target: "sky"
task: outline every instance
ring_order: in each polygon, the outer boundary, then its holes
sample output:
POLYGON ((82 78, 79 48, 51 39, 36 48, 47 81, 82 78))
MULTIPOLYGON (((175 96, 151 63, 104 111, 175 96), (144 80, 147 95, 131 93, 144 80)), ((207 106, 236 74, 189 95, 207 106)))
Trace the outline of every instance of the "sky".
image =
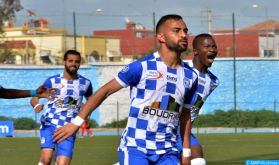
POLYGON ((61 28, 66 27, 70 33, 73 33, 75 27, 77 34, 92 34, 93 30, 125 29, 125 20, 129 20, 141 25, 148 29, 152 29, 154 24, 162 15, 169 14, 178 14, 183 17, 189 29, 189 33, 196 34, 204 32, 208 32, 208 22, 207 14, 209 10, 212 12, 212 17, 211 30, 222 29, 232 29, 232 12, 235 16, 235 25, 236 29, 243 28, 263 21, 267 19, 273 19, 279 21, 279 12, 277 12, 279 4, 279 0, 194 0, 21 0, 21 4, 25 9, 17 13, 16 24, 22 26, 22 22, 28 19, 45 18, 50 21, 50 27, 61 28), (35 11, 37 15, 29 18, 26 9, 30 10, 35 11), (74 26, 74 19, 73 13, 75 13, 76 26, 74 26), (255 4, 259 6, 256 9, 251 6, 255 4), (153 17, 153 13, 155 13, 155 17, 153 17))

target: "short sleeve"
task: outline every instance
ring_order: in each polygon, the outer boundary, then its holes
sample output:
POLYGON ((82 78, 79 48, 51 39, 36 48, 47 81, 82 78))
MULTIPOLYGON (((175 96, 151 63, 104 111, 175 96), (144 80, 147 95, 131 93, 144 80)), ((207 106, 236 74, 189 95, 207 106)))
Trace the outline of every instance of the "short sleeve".
POLYGON ((142 74, 142 66, 141 62, 137 61, 128 65, 121 70, 118 74, 116 78, 116 79, 120 85, 124 87, 131 86, 136 86, 140 81, 142 74))
POLYGON ((190 108, 192 107, 194 102, 197 98, 196 96, 198 85, 198 79, 196 75, 197 74, 193 74, 193 82, 191 87, 187 94, 185 95, 184 102, 184 107, 186 108, 190 108))
POLYGON ((89 80, 89 85, 84 95, 86 98, 90 97, 93 93, 93 88, 91 83, 89 80))
POLYGON ((45 82, 45 87, 48 88, 52 88, 52 84, 50 78, 48 78, 45 82))

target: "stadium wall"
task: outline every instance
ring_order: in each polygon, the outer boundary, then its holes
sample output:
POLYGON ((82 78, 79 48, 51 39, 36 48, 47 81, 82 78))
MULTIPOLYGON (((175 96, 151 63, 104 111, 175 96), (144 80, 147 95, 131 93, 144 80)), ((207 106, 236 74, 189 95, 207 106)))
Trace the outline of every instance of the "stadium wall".
MULTIPOLYGON (((236 59, 236 108, 242 110, 258 110, 263 109, 274 110, 275 101, 279 102, 279 60, 275 59, 236 59)), ((63 72, 63 66, 55 67, 20 66, 0 66, 0 85, 6 88, 33 89, 42 84, 47 77, 63 72)), ((207 100, 203 107, 201 113, 210 113, 215 110, 219 109, 224 110, 229 110, 234 108, 234 100, 233 59, 229 59, 217 59, 211 69, 211 70, 220 80, 220 85, 207 100)), ((129 110, 129 88, 125 88, 109 97, 97 110, 92 113, 91 118, 93 118, 101 125, 127 117, 129 110)), ((116 76, 119 71, 127 64, 123 63, 101 63, 88 66, 82 66, 80 70, 80 74, 90 79, 93 84, 94 91, 116 76)), ((36 115, 29 103, 30 98, 26 98, 22 99, 9 100, 5 99, 0 99, 0 116, 6 116, 15 118, 22 117, 29 117, 38 121, 43 112, 36 115)), ((41 103, 47 102, 42 98, 41 103)))

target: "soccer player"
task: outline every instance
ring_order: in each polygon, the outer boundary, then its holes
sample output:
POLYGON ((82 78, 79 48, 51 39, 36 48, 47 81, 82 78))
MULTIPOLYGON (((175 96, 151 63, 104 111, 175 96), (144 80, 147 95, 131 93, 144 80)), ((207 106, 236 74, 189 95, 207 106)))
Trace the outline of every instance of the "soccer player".
POLYGON ((159 50, 148 56, 138 61, 133 62, 120 71, 116 77, 98 90, 85 104, 77 117, 70 123, 57 129, 54 135, 55 139, 60 142, 77 131, 88 115, 110 95, 124 87, 130 86, 131 91, 130 96, 130 110, 127 125, 122 135, 118 149, 118 158, 121 165, 127 164, 138 165, 160 164, 177 165, 179 162, 177 143, 178 133, 180 129, 183 140, 183 155, 182 164, 190 164, 190 144, 189 140, 190 136, 190 105, 185 104, 186 100, 191 99, 196 89, 197 76, 191 68, 184 64, 180 57, 181 53, 187 49, 188 43, 188 28, 180 15, 165 15, 159 21, 156 26, 156 35, 159 46, 159 50), (182 122, 180 122, 180 118, 183 118, 182 122))
MULTIPOLYGON (((64 69, 63 73, 59 74, 53 76, 48 78, 45 82, 46 88, 57 88, 57 97, 50 99, 47 103, 46 110, 45 114, 41 116, 40 141, 41 153, 39 165, 47 165, 51 164, 52 156, 56 147, 56 165, 69 165, 73 154, 74 143, 76 138, 75 134, 69 137, 64 141, 58 144, 53 140, 52 136, 57 127, 60 127, 68 123, 77 116, 81 108, 83 96, 87 98, 92 95, 92 86, 90 81, 84 77, 78 74, 78 70, 80 66, 81 60, 80 53, 74 50, 68 50, 64 55, 64 69)), ((36 112, 40 112, 43 108, 43 105, 38 103, 38 98, 34 97, 31 100, 31 104, 36 112)))
POLYGON ((5 88, 0 85, 0 98, 9 99, 13 99, 29 97, 33 97, 46 98, 50 97, 50 96, 55 94, 54 90, 56 89, 54 88, 45 88, 45 85, 43 84, 35 90, 27 90, 13 89, 9 89, 5 88))
POLYGON ((83 123, 81 127, 81 136, 84 136, 84 133, 87 132, 87 135, 92 137, 93 135, 92 131, 90 129, 90 120, 88 117, 83 123))
MULTIPOLYGON (((194 105, 191 109, 191 122, 193 123, 196 118, 198 117, 200 109, 208 97, 219 84, 218 78, 212 73, 208 69, 213 64, 214 60, 218 53, 217 46, 215 41, 213 37, 209 34, 204 33, 196 36, 193 41, 193 48, 194 56, 192 61, 187 64, 197 73, 198 77, 198 87, 191 102, 192 105, 194 105)), ((203 157, 202 147, 197 138, 191 133, 191 165, 204 165, 207 163, 203 157)))

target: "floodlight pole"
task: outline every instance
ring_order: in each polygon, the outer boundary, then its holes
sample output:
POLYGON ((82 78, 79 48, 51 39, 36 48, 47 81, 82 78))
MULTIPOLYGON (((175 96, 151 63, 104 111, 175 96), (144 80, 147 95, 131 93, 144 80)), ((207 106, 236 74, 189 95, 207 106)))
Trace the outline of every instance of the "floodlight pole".
POLYGON ((153 12, 153 24, 154 38, 154 50, 155 52, 157 48, 156 35, 156 25, 155 12, 153 12))
POLYGON ((236 94, 236 48, 235 31, 235 16, 233 12, 232 14, 232 19, 233 33, 232 38, 233 36, 233 41, 232 45, 233 49, 233 88, 234 104, 235 120, 235 133, 237 133, 238 116, 237 111, 236 94))
POLYGON ((73 13, 73 26, 74 30, 73 28, 74 32, 74 47, 75 51, 77 49, 77 45, 76 38, 77 40, 76 35, 76 15, 74 11, 73 13))
POLYGON ((276 109, 276 105, 277 103, 275 98, 274 103, 274 131, 276 134, 277 130, 277 125, 276 127, 277 122, 276 124, 277 118, 276 109))

